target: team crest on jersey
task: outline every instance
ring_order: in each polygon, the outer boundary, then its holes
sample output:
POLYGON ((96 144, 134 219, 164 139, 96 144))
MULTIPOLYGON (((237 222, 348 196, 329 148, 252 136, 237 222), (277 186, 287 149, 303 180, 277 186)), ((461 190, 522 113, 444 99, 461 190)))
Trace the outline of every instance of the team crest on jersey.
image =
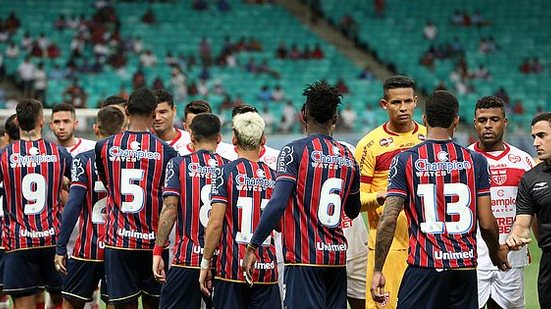
POLYGON ((509 161, 513 163, 517 163, 521 161, 521 157, 513 154, 509 154, 508 157, 509 161))
POLYGON ((266 173, 262 170, 256 170, 256 177, 250 177, 246 174, 236 174, 235 179, 236 187, 238 191, 264 191, 275 186, 275 180, 266 178, 266 173))
POLYGON ((278 159, 277 168, 278 173, 286 173, 287 171, 287 166, 293 162, 293 154, 294 150, 293 147, 289 146, 285 146, 281 151, 281 152, 278 159))
POLYGON ((75 158, 77 159, 73 159, 71 169, 71 176, 72 182, 77 182, 79 181, 79 177, 85 173, 84 167, 82 162, 80 158, 75 158))
POLYGON ((118 146, 113 146, 108 149, 109 157, 110 162, 111 161, 136 162, 142 159, 153 160, 161 160, 161 154, 157 152, 153 152, 148 150, 141 150, 140 142, 136 141, 132 141, 129 145, 129 149, 123 149, 118 146))
POLYGON ((10 163, 10 167, 14 168, 19 167, 35 167, 43 163, 57 162, 58 160, 57 155, 40 154, 39 148, 35 147, 31 147, 28 151, 28 155, 22 155, 19 153, 12 153, 9 158, 10 163))
POLYGON ((448 160, 448 153, 444 151, 441 151, 437 153, 437 159, 441 162, 449 161, 448 160))
POLYGON ((498 186, 503 185, 507 180, 507 175, 506 170, 491 170, 491 176, 492 182, 498 186))
POLYGON ((420 133, 418 134, 418 138, 420 141, 424 141, 426 140, 426 136, 420 133))
POLYGON ((391 137, 387 138, 384 138, 379 141, 379 144, 384 147, 386 147, 393 143, 393 138, 391 137))
POLYGON ((263 159, 264 162, 269 165, 269 164, 274 163, 277 159, 276 157, 272 156, 264 156, 263 159))
POLYGON ((354 161, 347 157, 342 156, 339 148, 335 147, 332 149, 334 153, 330 155, 326 154, 322 151, 313 151, 310 156, 312 167, 317 168, 335 169, 339 169, 344 166, 349 167, 354 167, 354 161), (337 152, 335 155, 335 151, 337 152))

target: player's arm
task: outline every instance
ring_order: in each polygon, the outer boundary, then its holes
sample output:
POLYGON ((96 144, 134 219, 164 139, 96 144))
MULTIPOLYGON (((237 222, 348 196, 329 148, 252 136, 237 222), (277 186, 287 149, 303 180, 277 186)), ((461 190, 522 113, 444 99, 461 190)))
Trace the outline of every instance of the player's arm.
POLYGON ((353 180, 351 189, 344 207, 345 214, 351 219, 355 219, 359 214, 361 207, 361 200, 359 188, 360 186, 360 178, 358 170, 356 169, 353 180))
POLYGON ((487 195, 477 197, 477 215, 479 222, 480 231, 483 239, 487 245, 490 257, 493 264, 502 270, 506 270, 510 268, 507 258, 508 249, 506 245, 500 246, 499 241, 499 227, 491 209, 491 197, 487 195))
MULTIPOLYGON (((506 243, 511 249, 516 250, 520 249, 521 247, 530 242, 530 229, 533 225, 533 218, 536 213, 530 187, 527 184, 524 177, 520 181, 518 188, 516 200, 516 216, 510 234, 507 239, 506 243)), ((537 233, 537 227, 536 229, 536 235, 537 233)))
POLYGON ((103 142, 97 142, 95 146, 95 157, 96 171, 101 182, 104 184, 105 188, 108 188, 108 184, 101 155, 101 150, 103 146, 103 142))
POLYGON ((156 241, 156 245, 164 248, 168 243, 169 234, 173 228, 175 222, 177 217, 177 209, 179 201, 177 196, 165 196, 163 202, 163 207, 161 211, 157 232, 156 241))
POLYGON ((355 158, 359 165, 361 175, 360 180, 361 180, 360 189, 361 211, 364 212, 370 209, 375 209, 383 205, 386 197, 386 190, 383 190, 375 192, 371 192, 372 188, 371 182, 372 183, 374 174, 375 158, 372 154, 371 151, 364 146, 358 145, 355 151, 355 158))
POLYGON ((539 235, 538 220, 537 215, 534 215, 532 218, 532 231, 537 242, 538 241, 539 243, 539 235))
POLYGON ((212 258, 220 240, 226 209, 226 203, 214 202, 216 203, 212 203, 212 207, 205 233, 205 242, 203 256, 200 267, 201 267, 199 282, 200 288, 203 293, 209 296, 211 295, 212 285, 212 281, 210 269, 212 258))

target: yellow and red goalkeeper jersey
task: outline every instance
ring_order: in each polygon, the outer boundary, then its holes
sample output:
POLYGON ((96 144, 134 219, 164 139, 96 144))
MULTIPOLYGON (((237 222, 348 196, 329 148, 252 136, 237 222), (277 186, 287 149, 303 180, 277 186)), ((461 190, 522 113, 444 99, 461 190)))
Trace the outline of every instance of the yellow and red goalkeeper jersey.
MULTIPOLYGON (((378 204, 377 199, 377 192, 387 189, 387 180, 390 164, 395 155, 422 142, 425 138, 426 134, 426 128, 414 122, 414 127, 412 131, 401 133, 392 132, 388 128, 386 123, 374 129, 360 140, 356 148, 355 157, 359 165, 361 173, 361 193, 362 209, 367 210, 369 234, 368 245, 371 250, 375 248, 377 225, 382 214, 384 207, 378 204)), ((407 249, 409 240, 407 229, 407 221, 403 210, 399 216, 396 229, 395 236, 391 249, 407 249)))

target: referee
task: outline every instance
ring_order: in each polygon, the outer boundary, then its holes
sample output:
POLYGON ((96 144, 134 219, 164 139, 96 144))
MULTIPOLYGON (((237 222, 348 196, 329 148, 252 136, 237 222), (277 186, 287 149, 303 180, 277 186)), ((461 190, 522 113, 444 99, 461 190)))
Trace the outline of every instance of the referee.
POLYGON ((538 280, 538 289, 540 308, 551 308, 551 206, 551 192, 550 188, 551 184, 551 113, 543 113, 538 115, 533 119, 531 124, 532 128, 533 144, 536 149, 538 157, 542 162, 529 171, 523 176, 519 185, 516 203, 516 216, 511 233, 507 240, 507 244, 511 249, 515 250, 525 245, 530 242, 530 228, 535 215, 537 218, 538 242, 539 246, 542 250, 538 280))

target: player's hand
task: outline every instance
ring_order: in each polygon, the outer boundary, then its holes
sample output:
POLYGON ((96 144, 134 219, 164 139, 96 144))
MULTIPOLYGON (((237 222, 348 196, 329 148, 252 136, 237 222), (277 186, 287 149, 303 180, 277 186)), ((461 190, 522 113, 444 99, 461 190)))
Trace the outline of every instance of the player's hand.
POLYGON ((506 271, 510 269, 511 267, 507 259, 508 252, 510 251, 507 245, 506 244, 502 244, 501 246, 500 244, 498 251, 494 253, 490 253, 490 258, 492 261, 492 263, 502 271, 506 271))
POLYGON ((211 296, 212 286, 212 277, 211 270, 209 269, 201 269, 200 273, 199 282, 200 288, 202 293, 208 296, 211 296))
POLYGON ((522 237, 512 234, 510 234, 507 239, 506 241, 506 245, 508 246, 510 250, 515 251, 520 250, 522 247, 531 242, 531 238, 526 238, 522 237))
POLYGON ((256 255, 256 251, 255 249, 248 246, 246 250, 242 266, 243 270, 243 274, 248 284, 252 287, 253 283, 252 278, 253 276, 254 266, 257 260, 256 255))
POLYGON ((154 276, 155 279, 161 283, 165 283, 166 279, 165 271, 164 266, 164 261, 162 257, 163 256, 158 256, 154 255, 153 258, 153 264, 152 269, 154 276))
POLYGON ((65 255, 58 255, 56 254, 54 258, 54 264, 56 271, 64 275, 67 275, 66 262, 67 264, 67 256, 65 255))
POLYGON ((389 297, 389 292, 385 292, 384 289, 386 282, 384 275, 379 271, 375 271, 373 274, 372 282, 370 292, 371 290, 372 299, 376 302, 382 306, 386 305, 388 303, 389 297))
POLYGON ((376 196, 378 204, 382 206, 386 200, 387 192, 385 188, 384 190, 377 192, 377 196, 376 196))

